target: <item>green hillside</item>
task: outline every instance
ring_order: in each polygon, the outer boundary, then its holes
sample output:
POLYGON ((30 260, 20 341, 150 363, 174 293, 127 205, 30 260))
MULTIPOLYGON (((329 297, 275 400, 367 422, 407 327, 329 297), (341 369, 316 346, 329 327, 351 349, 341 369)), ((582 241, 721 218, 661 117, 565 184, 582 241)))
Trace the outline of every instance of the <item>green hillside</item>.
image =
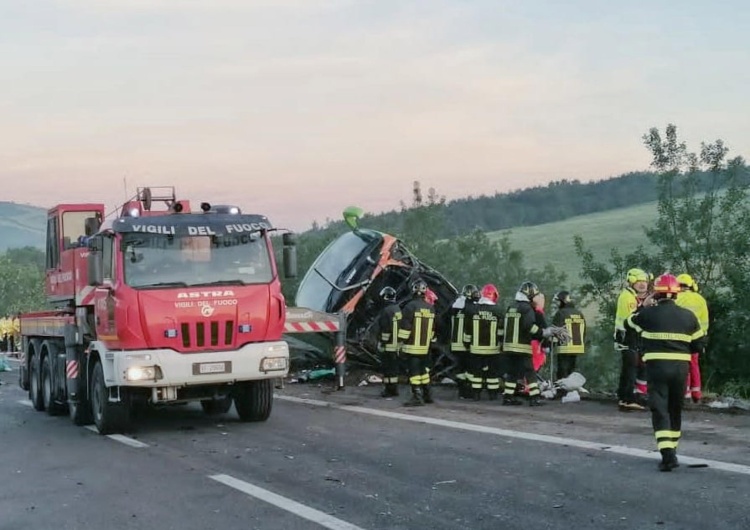
POLYGON ((623 254, 634 251, 639 244, 645 245, 648 243, 642 227, 652 225, 657 219, 657 202, 652 202, 625 208, 620 208, 603 212, 579 216, 552 223, 489 233, 490 239, 497 239, 507 233, 514 248, 522 251, 526 265, 541 269, 547 262, 551 263, 559 270, 566 273, 572 285, 580 283, 578 272, 580 268, 580 259, 576 256, 573 239, 576 234, 582 236, 586 245, 598 259, 608 262, 611 249, 616 248, 623 254))
POLYGON ((38 207, 8 202, 0 201, 0 253, 10 248, 30 246, 44 249, 46 210, 38 207))

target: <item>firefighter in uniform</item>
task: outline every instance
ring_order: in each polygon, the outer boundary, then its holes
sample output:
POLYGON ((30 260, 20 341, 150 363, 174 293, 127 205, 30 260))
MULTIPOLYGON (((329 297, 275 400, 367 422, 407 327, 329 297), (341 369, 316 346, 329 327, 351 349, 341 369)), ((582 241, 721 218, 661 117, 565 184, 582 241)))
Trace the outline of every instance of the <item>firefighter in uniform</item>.
POLYGON ((553 301, 557 304, 558 308, 552 320, 553 326, 564 327, 571 339, 565 343, 556 342, 556 358, 557 364, 555 378, 559 380, 569 376, 576 368, 576 359, 585 353, 585 336, 586 322, 584 316, 575 306, 569 292, 564 290, 555 294, 553 301))
POLYGON ((399 325, 402 315, 401 310, 396 300, 396 292, 394 288, 387 286, 380 291, 379 295, 384 304, 383 309, 380 314, 377 323, 378 350, 381 356, 384 388, 381 394, 382 397, 394 397, 399 395, 398 384, 399 369, 398 348, 398 337, 399 325))
POLYGON ((10 318, 3 316, 5 317, 0 318, 0 351, 4 352, 9 350, 9 337, 11 333, 12 326, 12 322, 10 318))
MULTIPOLYGON (((706 336, 708 335, 709 323, 709 313, 706 300, 698 291, 698 286, 694 279, 688 274, 680 274, 676 277, 680 285, 681 291, 677 297, 676 304, 681 307, 691 310, 697 318, 706 336)), ((685 398, 689 399, 692 397, 693 402, 697 403, 702 399, 701 376, 699 361, 699 355, 695 352, 691 358, 690 367, 687 379, 686 386, 685 398)))
POLYGON ((434 323, 435 319, 435 310, 425 299, 427 284, 422 279, 416 279, 411 286, 413 297, 403 308, 398 333, 398 338, 401 345, 400 351, 406 355, 412 395, 411 399, 405 403, 405 406, 420 406, 426 403, 433 403, 430 386, 429 365, 429 353, 431 344, 435 337, 434 323))
POLYGON ((681 435, 681 417, 684 388, 692 352, 703 352, 705 344, 705 334, 696 316, 689 310, 677 305, 675 300, 680 292, 679 281, 671 274, 664 274, 654 281, 654 296, 657 305, 643 308, 630 316, 624 325, 638 333, 641 339, 646 367, 653 427, 658 448, 663 458, 658 468, 662 471, 670 471, 679 465, 676 452, 681 435))
POLYGON ((490 283, 482 288, 480 300, 467 311, 465 316, 464 339, 469 347, 469 380, 471 384, 471 397, 476 401, 480 400, 481 393, 483 386, 487 389, 489 400, 496 400, 500 389, 501 365, 500 348, 502 343, 504 316, 504 312, 497 304, 499 293, 496 287, 490 283))
POLYGON ((462 288, 461 295, 454 301, 449 312, 451 321, 451 339, 450 346, 451 352, 457 363, 456 376, 458 383, 459 398, 471 398, 471 385, 468 378, 469 353, 464 336, 465 318, 466 313, 472 308, 480 298, 480 293, 478 287, 472 284, 467 284, 462 288))
POLYGON ((615 350, 621 353, 621 368, 618 389, 618 406, 623 410, 645 410, 644 406, 637 402, 636 395, 636 383, 641 393, 645 388, 645 381, 638 380, 639 354, 634 340, 628 340, 624 324, 627 318, 639 308, 648 294, 649 276, 645 271, 637 268, 628 270, 626 278, 627 285, 618 296, 615 319, 615 332, 614 336, 615 350))
POLYGON ((532 341, 538 341, 556 336, 561 340, 566 340, 567 336, 562 330, 551 327, 542 327, 537 324, 537 313, 533 305, 543 306, 543 296, 537 285, 526 280, 520 286, 515 296, 515 303, 507 311, 504 318, 504 329, 502 351, 506 358, 509 376, 504 383, 503 405, 518 405, 522 403, 515 397, 526 379, 528 386, 529 406, 537 406, 542 404, 539 398, 540 394, 532 359, 532 341))
POLYGON ((11 324, 10 347, 10 351, 14 353, 20 349, 20 320, 18 315, 14 315, 11 324))

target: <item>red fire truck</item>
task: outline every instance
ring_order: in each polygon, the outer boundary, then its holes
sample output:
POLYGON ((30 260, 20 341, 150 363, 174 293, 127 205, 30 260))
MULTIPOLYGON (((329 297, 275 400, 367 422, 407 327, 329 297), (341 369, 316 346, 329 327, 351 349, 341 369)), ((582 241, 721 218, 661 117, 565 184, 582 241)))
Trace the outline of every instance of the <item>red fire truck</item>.
MULTIPOLYGON (((46 294, 53 310, 22 315, 20 319, 24 353, 20 381, 35 409, 53 415, 68 414, 76 425, 94 423, 102 435, 128 429, 133 407, 140 403, 173 404, 199 400, 207 414, 227 413, 233 402, 241 421, 266 421, 272 410, 273 380, 285 376, 289 368, 289 346, 282 339, 286 310, 270 236, 274 229, 266 216, 245 214, 238 207, 201 204, 200 212, 192 212, 188 201, 176 199, 174 188, 143 188, 114 215, 106 217, 103 204, 60 204, 48 211, 46 249, 46 294)), ((285 276, 296 276, 296 250, 292 233, 282 234, 285 276)))

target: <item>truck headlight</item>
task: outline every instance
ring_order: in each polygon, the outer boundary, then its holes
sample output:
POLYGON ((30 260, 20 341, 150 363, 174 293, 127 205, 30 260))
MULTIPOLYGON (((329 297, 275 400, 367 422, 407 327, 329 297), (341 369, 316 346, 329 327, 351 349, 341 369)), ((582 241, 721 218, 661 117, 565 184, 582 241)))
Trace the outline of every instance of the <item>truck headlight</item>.
POLYGON ((163 379, 163 376, 161 370, 158 366, 131 366, 126 369, 125 374, 125 379, 128 381, 142 381, 163 379))
POLYGON ((275 371, 280 371, 287 370, 288 366, 288 357, 266 357, 261 360, 260 367, 260 371, 264 372, 275 371))

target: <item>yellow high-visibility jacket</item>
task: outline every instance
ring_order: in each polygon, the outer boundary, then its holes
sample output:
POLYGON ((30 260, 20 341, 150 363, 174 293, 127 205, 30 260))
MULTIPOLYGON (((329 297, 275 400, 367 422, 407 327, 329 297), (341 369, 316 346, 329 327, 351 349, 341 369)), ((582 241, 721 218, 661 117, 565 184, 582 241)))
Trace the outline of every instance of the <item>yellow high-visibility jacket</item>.
POLYGON ((679 293, 676 300, 676 304, 681 307, 688 309, 694 313, 698 320, 702 330, 706 333, 708 332, 709 324, 709 314, 706 300, 703 296, 696 292, 687 290, 679 293))

